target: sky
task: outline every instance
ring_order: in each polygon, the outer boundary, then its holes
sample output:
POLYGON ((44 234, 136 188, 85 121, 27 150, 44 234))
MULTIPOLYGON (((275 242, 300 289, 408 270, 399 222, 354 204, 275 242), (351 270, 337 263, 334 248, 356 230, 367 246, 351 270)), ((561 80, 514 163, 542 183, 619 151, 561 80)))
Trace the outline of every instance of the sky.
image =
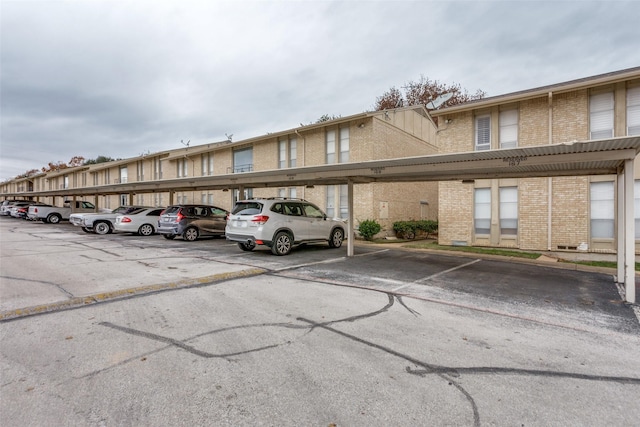
POLYGON ((479 90, 494 96, 640 66, 640 0, 583 1, 579 0, 542 1, 368 0, 317 1, 77 0, 0 0, 0 182, 56 162, 67 163, 73 156, 127 158, 167 150, 226 140, 228 134, 235 142, 316 122, 323 115, 344 117, 373 110, 377 98, 390 89, 424 77, 448 84, 458 84, 472 94, 479 90))

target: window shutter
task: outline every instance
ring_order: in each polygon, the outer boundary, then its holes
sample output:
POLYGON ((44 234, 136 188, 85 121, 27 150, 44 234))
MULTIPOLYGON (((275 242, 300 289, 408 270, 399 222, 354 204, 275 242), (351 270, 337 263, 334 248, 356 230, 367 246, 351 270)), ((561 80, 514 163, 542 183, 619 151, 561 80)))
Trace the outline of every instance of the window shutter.
POLYGON ((481 116, 476 118, 476 151, 485 150, 490 150, 490 116, 481 116))

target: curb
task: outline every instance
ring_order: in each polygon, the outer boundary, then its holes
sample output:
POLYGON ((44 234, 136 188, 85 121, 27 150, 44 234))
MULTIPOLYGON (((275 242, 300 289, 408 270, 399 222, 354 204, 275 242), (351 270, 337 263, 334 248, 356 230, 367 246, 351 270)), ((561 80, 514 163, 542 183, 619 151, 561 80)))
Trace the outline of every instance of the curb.
POLYGON ((120 299, 167 290, 193 287, 219 281, 263 274, 268 270, 258 268, 253 268, 242 271, 222 273, 196 278, 186 279, 175 282, 171 282, 163 284, 146 285, 138 287, 98 293, 91 295, 80 297, 75 297, 68 300, 47 304, 43 304, 30 307, 9 310, 0 313, 0 322, 35 315, 58 311, 120 299))

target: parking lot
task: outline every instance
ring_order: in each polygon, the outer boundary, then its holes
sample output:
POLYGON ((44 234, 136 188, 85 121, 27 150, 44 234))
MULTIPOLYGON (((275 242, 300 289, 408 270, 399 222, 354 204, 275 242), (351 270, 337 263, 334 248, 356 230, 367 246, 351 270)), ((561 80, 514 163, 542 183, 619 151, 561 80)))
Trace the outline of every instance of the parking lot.
POLYGON ((640 325, 632 307, 623 303, 608 271, 580 271, 539 264, 410 250, 388 245, 356 244, 355 257, 346 258, 346 248, 332 249, 320 244, 298 248, 281 258, 264 249, 246 253, 220 237, 191 242, 118 234, 100 236, 86 233, 66 223, 53 225, 0 218, 0 303, 1 373, 0 425, 26 425, 338 425, 634 425, 640 415, 640 325))

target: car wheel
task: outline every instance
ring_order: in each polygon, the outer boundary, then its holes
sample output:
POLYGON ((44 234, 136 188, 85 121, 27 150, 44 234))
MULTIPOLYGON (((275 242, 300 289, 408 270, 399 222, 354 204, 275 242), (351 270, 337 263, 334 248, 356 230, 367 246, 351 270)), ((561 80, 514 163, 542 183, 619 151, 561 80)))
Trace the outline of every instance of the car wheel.
POLYGON ((292 247, 292 237, 286 232, 278 232, 276 235, 271 248, 272 253, 279 256, 287 255, 291 251, 292 247))
POLYGON ((183 239, 187 241, 195 241, 199 236, 199 230, 193 227, 189 227, 184 231, 183 235, 183 239))
POLYGON ((85 227, 82 227, 82 230, 86 233, 90 233, 93 231, 85 227))
POLYGON ((329 247, 333 248, 337 248, 341 247, 344 237, 344 233, 342 229, 337 228, 332 231, 331 236, 329 242, 329 247))
POLYGON ((54 224, 58 224, 60 222, 61 218, 59 215, 55 214, 51 214, 46 218, 48 223, 54 224))
POLYGON ((111 228, 109 224, 109 223, 102 221, 98 222, 94 225, 94 232, 97 234, 101 235, 105 235, 111 233, 111 228))
POLYGON ((144 236, 148 236, 153 234, 154 233, 154 229, 152 225, 148 224, 142 224, 138 230, 138 234, 144 236))
POLYGON ((238 246, 244 251, 251 251, 256 247, 255 243, 251 242, 252 243, 244 243, 238 242, 238 246))
POLYGON ((174 234, 163 234, 163 237, 168 240, 172 240, 177 236, 174 234))

